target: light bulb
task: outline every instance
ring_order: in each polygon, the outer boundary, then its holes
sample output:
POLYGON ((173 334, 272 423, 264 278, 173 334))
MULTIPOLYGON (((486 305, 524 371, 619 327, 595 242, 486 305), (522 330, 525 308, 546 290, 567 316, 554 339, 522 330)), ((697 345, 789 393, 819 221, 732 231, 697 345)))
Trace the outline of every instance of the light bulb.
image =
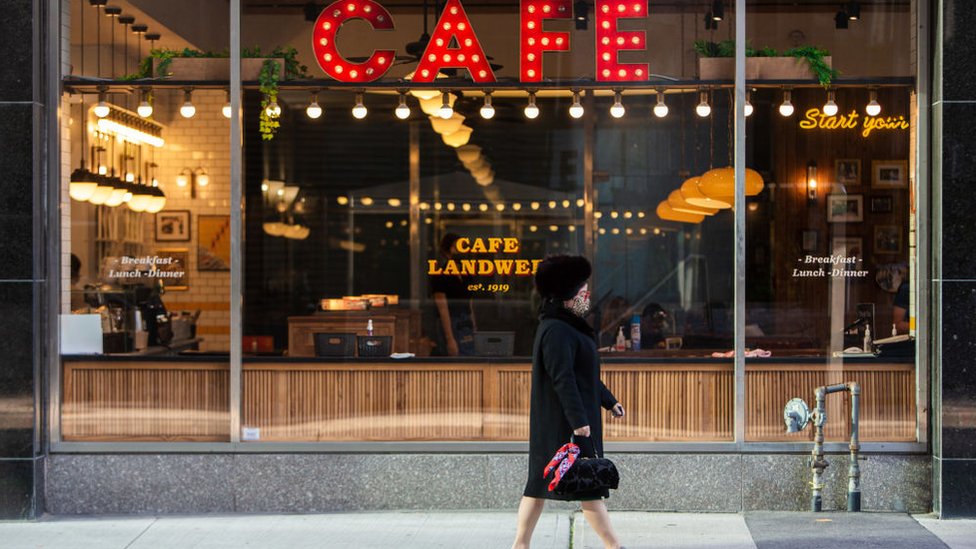
POLYGON ((306 111, 307 116, 312 119, 318 119, 323 114, 323 110, 319 104, 314 100, 307 106, 306 111))
POLYGON ((222 108, 222 114, 225 118, 230 119, 232 115, 232 108, 230 103, 228 101, 222 108))
POLYGON ((201 172, 203 173, 198 174, 196 180, 198 186, 203 187, 209 185, 209 175, 205 172, 201 172))
POLYGON ((437 114, 441 119, 446 120, 451 119, 454 114, 453 108, 451 107, 449 95, 448 93, 442 93, 442 106, 438 109, 437 114))
POLYGON ((696 107, 696 114, 700 117, 704 118, 709 116, 711 112, 711 108, 708 102, 707 96, 707 92, 701 92, 700 97, 700 103, 696 107))
POLYGON ((265 109, 265 114, 269 117, 274 118, 278 118, 281 113, 281 109, 276 100, 272 100, 265 109))
POLYGON ((367 109, 363 103, 363 94, 356 94, 356 103, 352 110, 352 115, 357 119, 362 119, 366 117, 368 113, 367 109))
POLYGON ((135 177, 134 173, 130 172, 125 173, 125 181, 128 183, 132 183, 135 181, 135 177))
POLYGON ((406 94, 400 94, 399 103, 395 110, 395 114, 398 119, 404 120, 410 117, 411 111, 409 107, 406 102, 406 94))
POLYGON ((186 173, 182 173, 177 176, 176 180, 176 184, 177 186, 182 188, 187 186, 188 184, 188 179, 186 173))
POLYGON ((653 109, 654 115, 659 118, 665 118, 669 113, 669 109, 665 102, 664 93, 659 91, 657 94, 657 102, 653 109))
POLYGON ((484 119, 489 119, 493 118, 495 114, 495 110, 492 104, 491 100, 491 96, 489 93, 485 93, 484 103, 479 112, 480 116, 484 119))
POLYGON ((610 114, 615 118, 620 118, 624 116, 625 112, 625 107, 622 105, 621 94, 620 92, 615 92, 614 103, 610 109, 610 114))
POLYGON ((585 111, 580 101, 580 96, 578 92, 573 92, 573 103, 569 109, 569 113, 572 118, 579 119, 584 115, 585 111))
POLYGON ((827 116, 835 116, 839 111, 838 106, 835 101, 835 95, 833 91, 828 91, 828 100, 824 105, 822 111, 827 116))
POLYGON ((529 96, 528 103, 524 109, 524 113, 525 117, 530 119, 534 119, 538 117, 540 112, 536 104, 535 99, 535 93, 530 91, 529 96))
POLYGON ((148 101, 142 100, 137 108, 137 113, 140 117, 147 118, 152 115, 153 111, 152 105, 148 101))
POLYGON ((782 103, 779 107, 779 111, 782 116, 787 117, 792 116, 795 110, 795 109, 791 102, 791 92, 788 90, 784 92, 784 99, 782 103))
POLYGON ((751 92, 746 92, 746 98, 744 106, 744 113, 746 117, 752 116, 754 109, 751 103, 751 92))
POLYGON ((104 93, 99 93, 99 101, 93 109, 93 113, 97 116, 95 117, 103 118, 109 115, 110 111, 110 108, 106 102, 104 93))
POLYGON ((878 116, 881 112, 881 107, 877 100, 877 92, 873 90, 869 92, 869 96, 870 100, 868 104, 865 109, 866 114, 870 116, 878 116))

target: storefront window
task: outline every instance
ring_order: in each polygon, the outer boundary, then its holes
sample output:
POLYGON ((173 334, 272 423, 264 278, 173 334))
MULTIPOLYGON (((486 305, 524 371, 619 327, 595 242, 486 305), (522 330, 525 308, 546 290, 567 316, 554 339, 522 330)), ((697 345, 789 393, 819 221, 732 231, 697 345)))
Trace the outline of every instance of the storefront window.
MULTIPOLYGON (((782 441, 811 439, 813 430, 787 435, 777 413, 791 397, 803 397, 811 406, 814 387, 855 381, 861 385, 860 438, 869 441, 916 441, 916 379, 914 333, 910 301, 913 222, 915 101, 912 91, 911 9, 908 3, 882 9, 841 7, 837 13, 816 12, 825 25, 814 29, 804 26, 792 3, 783 2, 748 13, 749 46, 822 57, 821 82, 798 85, 757 85, 750 88, 754 114, 748 119, 748 165, 766 177, 766 189, 747 200, 747 347, 772 351, 772 358, 747 363, 747 440, 782 441)), ((849 436, 849 395, 828 397, 827 440, 843 440, 849 436)), ((776 58, 754 57, 747 59, 747 70, 756 69, 762 78, 789 80, 797 76, 761 75, 775 69, 776 58)), ((810 80, 809 64, 799 66, 810 80)))
POLYGON ((71 33, 63 38, 70 46, 71 71, 66 80, 63 116, 65 194, 62 198, 65 261, 61 324, 61 436, 64 441, 229 441, 229 426, 230 180, 229 121, 222 111, 228 99, 229 62, 225 53, 215 58, 188 58, 186 51, 226 52, 229 36, 227 5, 203 3, 182 11, 174 21, 171 3, 144 2, 138 7, 71 1, 70 8, 71 33))
MULTIPOLYGON (((177 14, 160 2, 119 14, 88 2, 71 2, 71 73, 65 78, 64 158, 74 174, 65 173, 65 239, 80 264, 77 278, 64 277, 60 440, 129 442, 182 440, 220 442, 525 441, 532 351, 539 304, 531 277, 539 261, 552 254, 582 254, 593 262, 591 322, 597 331, 605 382, 629 408, 628 421, 608 425, 608 441, 735 442, 735 335, 746 333, 745 440, 754 442, 806 440, 810 433, 784 434, 782 406, 794 396, 810 399, 815 386, 857 380, 863 392, 861 437, 866 441, 917 441, 918 380, 913 339, 915 96, 910 3, 864 7, 856 18, 835 6, 747 2, 746 200, 735 205, 734 3, 529 0, 503 5, 353 1, 323 6, 242 1, 239 22, 215 3, 177 14), (230 89, 242 88, 242 149, 232 149, 230 89), (735 208, 746 209, 746 257, 736 257, 735 208), (242 47, 241 82, 230 79, 228 47, 242 47), (115 194, 95 176, 103 166, 107 177, 133 178, 115 194), (241 341, 231 340, 232 304, 240 304, 241 341), (735 295, 736 264, 745 265, 746 295, 735 295), (232 228, 229 212, 240 204, 243 224, 232 228), (240 195, 231 192, 235 168, 241 168, 240 195), (240 254, 242 272, 230 272, 231 254, 240 254), (746 322, 736 327, 735 310, 745 303, 746 322), (230 44, 231 24, 240 26, 240 44, 230 44)), ((829 401, 830 418, 847 417, 846 395, 829 401)), ((848 425, 839 419, 828 426, 828 439, 843 440, 848 425)))

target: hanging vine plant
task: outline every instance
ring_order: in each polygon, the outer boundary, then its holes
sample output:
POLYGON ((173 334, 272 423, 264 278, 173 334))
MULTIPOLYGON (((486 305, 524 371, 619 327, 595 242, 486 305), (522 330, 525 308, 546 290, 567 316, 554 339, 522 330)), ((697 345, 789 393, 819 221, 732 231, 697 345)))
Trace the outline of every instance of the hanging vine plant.
MULTIPOLYGON (((277 104, 280 81, 294 80, 308 78, 307 67, 299 62, 297 49, 290 47, 278 47, 268 53, 263 53, 260 47, 242 49, 241 57, 249 59, 264 59, 258 77, 259 89, 262 94, 262 98, 259 116, 260 120, 259 129, 263 140, 273 140, 280 125, 279 116, 272 116, 267 111, 268 105, 277 104), (282 72, 279 63, 284 63, 282 72)), ((135 80, 172 77, 170 70, 173 60, 179 58, 229 58, 228 51, 217 52, 203 51, 186 48, 182 50, 154 49, 140 63, 137 72, 123 77, 124 80, 135 80)))

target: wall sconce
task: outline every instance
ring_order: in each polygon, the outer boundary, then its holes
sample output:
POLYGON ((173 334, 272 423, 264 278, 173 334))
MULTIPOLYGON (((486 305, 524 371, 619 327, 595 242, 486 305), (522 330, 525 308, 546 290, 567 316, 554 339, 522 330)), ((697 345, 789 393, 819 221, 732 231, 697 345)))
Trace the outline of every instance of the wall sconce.
POLYGON ((808 201, 816 201, 818 184, 817 177, 817 163, 812 160, 808 162, 806 170, 806 182, 808 201))
POLYGON ((185 168, 181 170, 176 179, 176 183, 178 187, 183 188, 190 186, 191 198, 197 198, 197 187, 205 187, 209 185, 209 176, 204 168, 199 167, 195 169, 185 168))

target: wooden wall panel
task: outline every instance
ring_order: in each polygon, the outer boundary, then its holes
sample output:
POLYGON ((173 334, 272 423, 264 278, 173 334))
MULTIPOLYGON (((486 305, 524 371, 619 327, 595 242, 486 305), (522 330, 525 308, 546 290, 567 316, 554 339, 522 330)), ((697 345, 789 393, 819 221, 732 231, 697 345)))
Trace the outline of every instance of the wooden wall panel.
MULTIPOLYGON (((766 366, 747 369, 747 390, 746 397, 747 419, 746 440, 767 441, 794 441, 813 440, 813 430, 809 427, 800 433, 786 434, 782 414, 783 406, 793 397, 803 398, 812 409, 815 405, 814 389, 819 386, 854 381, 860 383, 862 392, 859 431, 861 441, 916 441, 915 371, 912 364, 888 364, 867 366, 850 366, 833 371, 824 366, 766 366)), ((825 433, 827 440, 842 441, 849 438, 850 420, 850 403, 848 393, 827 395, 827 422, 825 433)))
MULTIPOLYGON (((430 364, 406 362, 402 363, 250 363, 244 364, 242 426, 260 429, 260 441, 527 440, 531 373, 529 364, 430 364)), ((62 409, 62 428, 65 441, 228 441, 228 365, 184 362, 89 362, 66 362, 62 409)), ((733 439, 733 371, 730 363, 680 364, 606 364, 602 379, 628 409, 628 416, 620 421, 604 416, 607 441, 728 441, 733 439)), ((787 436, 783 431, 782 408, 788 399, 798 395, 811 404, 815 386, 855 380, 862 384, 862 441, 911 441, 916 439, 915 371, 912 364, 871 364, 832 369, 818 364, 747 364, 747 439, 759 441, 810 440, 812 431, 787 436)), ((845 395, 832 395, 828 400, 828 440, 842 440, 847 437, 849 406, 845 395)))
POLYGON ((229 441, 229 370, 227 364, 177 362, 130 363, 92 362, 65 362, 62 404, 62 434, 64 441, 229 441))
POLYGON ((249 366, 244 373, 242 426, 259 428, 261 441, 391 440, 475 440, 483 437, 482 368, 458 370, 448 368, 414 369, 372 364, 319 367, 276 365, 266 368, 262 365, 249 366))

